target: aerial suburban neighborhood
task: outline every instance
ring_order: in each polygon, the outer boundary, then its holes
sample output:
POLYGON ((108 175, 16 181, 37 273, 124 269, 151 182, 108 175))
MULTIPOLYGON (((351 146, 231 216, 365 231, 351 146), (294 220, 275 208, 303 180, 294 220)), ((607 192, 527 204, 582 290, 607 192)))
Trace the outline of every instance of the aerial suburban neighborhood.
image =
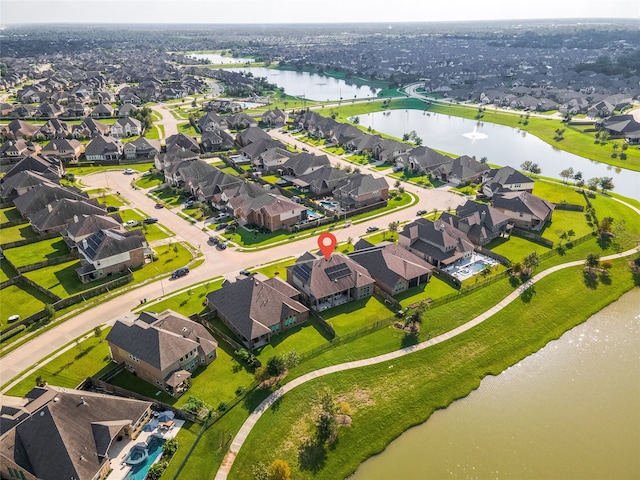
MULTIPOLYGON (((637 17, 606 21, 528 21, 313 24, 206 25, 6 25, 0 36, 0 332, 1 345, 0 472, 2 479, 235 479, 440 478, 476 465, 481 479, 507 461, 488 464, 471 454, 443 454, 442 470, 414 464, 409 474, 394 473, 400 462, 384 449, 405 431, 478 388, 483 378, 522 364, 572 329, 593 324, 592 317, 630 298, 631 309, 612 316, 635 318, 640 280, 640 36, 637 17), (379 453, 389 467, 369 467, 369 458, 379 453)), ((566 471, 543 456, 534 456, 535 467, 505 469, 507 477, 585 478, 586 472, 610 472, 609 478, 638 478, 640 464, 624 447, 640 439, 638 426, 623 439, 609 439, 616 461, 584 460, 581 450, 566 471)), ((639 371, 626 365, 628 379, 639 371)))

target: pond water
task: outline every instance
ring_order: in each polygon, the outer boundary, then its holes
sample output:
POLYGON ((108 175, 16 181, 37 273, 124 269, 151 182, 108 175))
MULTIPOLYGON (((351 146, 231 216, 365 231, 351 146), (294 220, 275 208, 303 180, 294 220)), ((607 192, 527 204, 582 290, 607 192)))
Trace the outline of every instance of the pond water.
POLYGON ((386 480, 392 478, 414 480, 451 478, 498 479, 610 479, 623 480, 640 478, 640 320, 640 289, 636 288, 580 325, 496 377, 486 377, 477 390, 443 410, 435 412, 427 422, 406 432, 388 446, 384 452, 364 462, 350 480, 386 480))
POLYGON ((318 101, 338 100, 342 98, 346 104, 349 99, 375 97, 379 89, 368 86, 350 84, 344 80, 314 73, 272 69, 261 67, 249 67, 247 68, 231 68, 230 71, 243 72, 250 72, 256 77, 266 77, 268 81, 284 89, 287 94, 294 96, 298 96, 318 101))
POLYGON ((253 63, 255 59, 249 58, 233 57, 229 57, 223 56, 219 54, 190 54, 189 57, 199 59, 204 59, 208 60, 213 64, 232 64, 249 63, 253 63))
POLYGON ((476 121, 448 115, 430 113, 419 110, 392 110, 359 115, 360 125, 400 138, 405 134, 413 130, 422 138, 423 144, 432 148, 460 155, 475 156, 478 160, 486 156, 489 163, 505 166, 511 166, 518 169, 524 161, 531 160, 541 167, 543 176, 560 179, 560 171, 569 167, 582 172, 585 179, 596 177, 612 177, 615 187, 614 192, 640 200, 640 172, 617 168, 584 158, 555 148, 536 137, 525 132, 511 127, 476 121))

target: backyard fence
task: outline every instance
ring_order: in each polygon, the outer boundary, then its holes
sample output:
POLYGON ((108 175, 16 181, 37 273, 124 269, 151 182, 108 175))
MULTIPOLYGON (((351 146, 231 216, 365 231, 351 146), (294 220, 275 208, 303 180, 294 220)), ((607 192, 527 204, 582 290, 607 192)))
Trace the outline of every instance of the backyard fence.
POLYGON ((314 310, 310 310, 310 314, 317 320, 319 324, 328 334, 331 339, 335 338, 337 335, 334 329, 318 312, 314 310))
POLYGON ((52 305, 55 310, 60 310, 69 306, 99 295, 105 292, 110 292, 111 289, 119 287, 133 281, 133 275, 129 273, 116 279, 93 288, 63 299, 60 299, 52 305))
POLYGON ((41 234, 37 236, 32 238, 28 238, 21 240, 0 244, 0 247, 5 250, 12 248, 19 247, 44 240, 55 238, 60 236, 59 232, 54 233, 49 233, 41 234))
POLYGON ((476 247, 476 251, 481 254, 491 258, 508 267, 511 266, 511 261, 506 257, 496 253, 492 251, 479 246, 480 247, 476 247))
POLYGON ((201 315, 199 314, 190 315, 190 319, 195 321, 201 324, 210 331, 218 337, 222 338, 226 342, 232 347, 235 351, 245 349, 246 347, 241 345, 226 334, 214 325, 211 323, 211 318, 215 316, 212 311, 201 315))
POLYGON ((582 212, 585 210, 583 205, 572 204, 566 203, 559 203, 554 205, 556 210, 560 210, 573 211, 582 212))
POLYGON ((24 273, 28 272, 42 268, 56 265, 75 260, 77 260, 77 255, 73 253, 68 254, 52 258, 44 261, 31 264, 21 267, 16 267, 14 266, 18 273, 24 273))
POLYGON ((28 225, 30 221, 23 219, 18 219, 20 220, 16 220, 7 222, 0 224, 0 229, 4 229, 19 225, 23 225, 21 224, 28 225))
POLYGON ((550 240, 546 239, 539 235, 517 227, 512 228, 512 235, 519 237, 525 238, 549 248, 553 248, 554 242, 550 240))

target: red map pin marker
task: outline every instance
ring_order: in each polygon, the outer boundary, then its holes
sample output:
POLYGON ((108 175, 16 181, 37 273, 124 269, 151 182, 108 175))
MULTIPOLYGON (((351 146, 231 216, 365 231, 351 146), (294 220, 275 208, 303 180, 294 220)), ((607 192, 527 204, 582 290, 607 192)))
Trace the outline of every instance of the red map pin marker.
POLYGON ((318 245, 326 260, 328 260, 333 252, 337 244, 336 237, 332 233, 326 232, 318 236, 318 245))

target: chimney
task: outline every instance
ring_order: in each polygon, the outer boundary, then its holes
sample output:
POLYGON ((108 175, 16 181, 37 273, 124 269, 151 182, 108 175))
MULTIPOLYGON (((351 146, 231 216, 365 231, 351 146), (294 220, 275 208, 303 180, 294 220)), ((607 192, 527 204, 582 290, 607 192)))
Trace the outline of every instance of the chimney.
POLYGON ((49 213, 53 212, 52 211, 52 206, 51 204, 47 204, 47 208, 49 213))
POLYGON ((79 220, 77 215, 74 215, 73 220, 74 223, 78 223, 79 220))
POLYGON ((88 243, 86 239, 83 239, 82 242, 83 249, 87 249, 88 247, 88 243))

